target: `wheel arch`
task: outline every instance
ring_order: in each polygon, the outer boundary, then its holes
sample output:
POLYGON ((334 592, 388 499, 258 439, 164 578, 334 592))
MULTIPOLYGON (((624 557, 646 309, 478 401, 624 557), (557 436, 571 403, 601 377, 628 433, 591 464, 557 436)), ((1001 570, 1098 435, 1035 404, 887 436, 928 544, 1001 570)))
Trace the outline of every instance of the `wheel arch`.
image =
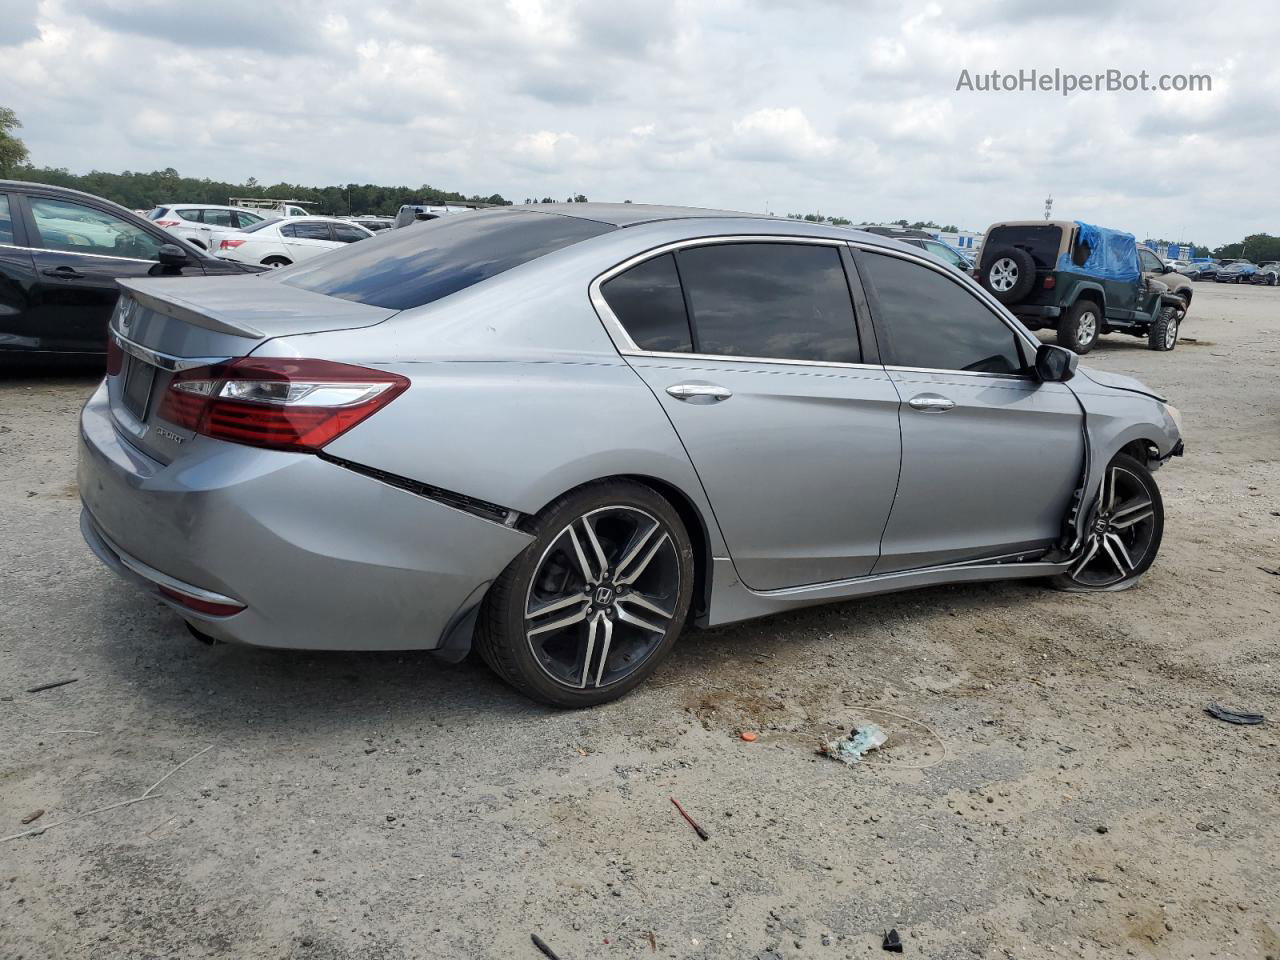
POLYGON ((705 615, 710 605, 712 556, 712 533, 702 510, 691 496, 673 482, 646 473, 621 473, 597 477, 574 486, 551 498, 538 509, 539 513, 555 500, 591 484, 619 481, 635 482, 650 487, 670 503, 680 517, 692 544, 695 561, 693 599, 690 609, 691 618, 699 618, 705 615))
POLYGON ((1080 300, 1089 300, 1094 302, 1102 309, 1105 317, 1106 303, 1105 295, 1101 287, 1091 284, 1081 284, 1077 288, 1071 302, 1070 306, 1074 307, 1080 300))

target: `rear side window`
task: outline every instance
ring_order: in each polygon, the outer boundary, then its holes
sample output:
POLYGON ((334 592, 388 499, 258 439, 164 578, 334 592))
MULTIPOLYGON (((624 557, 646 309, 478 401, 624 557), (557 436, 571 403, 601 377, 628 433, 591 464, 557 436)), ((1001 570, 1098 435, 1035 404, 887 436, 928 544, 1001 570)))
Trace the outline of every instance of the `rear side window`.
POLYGON ((876 334, 886 364, 919 368, 1012 374, 1021 372, 1024 365, 1015 334, 1000 318, 958 283, 932 269, 891 256, 870 253, 858 255, 859 274, 874 297, 876 334))
POLYGON ((693 350, 691 334, 678 272, 673 254, 665 254, 640 264, 605 282, 600 288, 604 298, 634 343, 642 350, 660 352, 689 352, 693 350))
POLYGON ((210 208, 203 211, 203 222, 207 224, 218 226, 229 227, 233 225, 231 211, 210 208))
POLYGON ((692 315, 695 349, 697 353, 788 360, 859 363, 861 356, 850 292, 838 249, 834 246, 793 243, 746 243, 696 247, 679 250, 678 265, 692 315))
POLYGON ((331 237, 328 222, 310 222, 291 223, 281 227, 280 235, 293 238, 330 241, 331 237))
POLYGON ((200 222, 202 211, 199 209, 181 209, 176 211, 179 217, 184 220, 195 222, 200 222))
POLYGON ((612 225, 578 218, 524 211, 503 210, 461 214, 385 232, 348 248, 347 254, 296 268, 280 281, 310 291, 391 309, 407 309, 430 303, 540 257, 615 229, 612 225))
POLYGON ((13 245, 15 240, 10 212, 9 201, 7 195, 0 194, 0 244, 13 245))

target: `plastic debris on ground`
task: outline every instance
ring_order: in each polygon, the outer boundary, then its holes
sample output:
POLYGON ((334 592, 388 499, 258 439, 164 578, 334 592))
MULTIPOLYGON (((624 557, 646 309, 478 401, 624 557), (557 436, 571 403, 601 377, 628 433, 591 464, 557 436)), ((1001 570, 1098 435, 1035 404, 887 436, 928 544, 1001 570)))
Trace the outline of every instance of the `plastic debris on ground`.
POLYGON ((884 951, 889 952, 900 953, 904 952, 903 944, 897 929, 891 929, 883 936, 882 947, 884 951))
POLYGON ((1263 723, 1265 718, 1262 714, 1232 710, 1212 702, 1204 711, 1211 716, 1222 721, 1238 725, 1255 725, 1263 723))
POLYGON ((882 728, 872 722, 850 730, 850 735, 824 743, 819 752, 849 766, 859 763, 865 754, 882 746, 887 742, 888 735, 882 728))

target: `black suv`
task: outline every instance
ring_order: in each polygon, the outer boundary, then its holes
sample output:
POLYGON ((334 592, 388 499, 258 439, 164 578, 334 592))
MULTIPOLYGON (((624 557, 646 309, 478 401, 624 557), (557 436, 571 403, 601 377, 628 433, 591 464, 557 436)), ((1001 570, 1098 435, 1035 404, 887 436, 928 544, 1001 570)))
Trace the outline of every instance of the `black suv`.
MULTIPOLYGON (((985 234, 978 268, 975 273, 981 284, 1031 329, 1056 328, 1058 343, 1082 355, 1092 349, 1101 333, 1120 332, 1147 338, 1152 350, 1172 350, 1190 298, 1174 296, 1168 284, 1144 274, 1135 239, 1131 234, 1071 221, 1012 221, 993 224, 985 234)), ((1161 265, 1162 275, 1173 271, 1161 265)))
POLYGON ((259 272, 260 268, 219 260, 173 236, 123 207, 83 192, 42 184, 0 180, 0 364, 22 360, 79 359, 99 360, 105 356, 108 323, 118 297, 116 278, 155 276, 197 276, 259 272))

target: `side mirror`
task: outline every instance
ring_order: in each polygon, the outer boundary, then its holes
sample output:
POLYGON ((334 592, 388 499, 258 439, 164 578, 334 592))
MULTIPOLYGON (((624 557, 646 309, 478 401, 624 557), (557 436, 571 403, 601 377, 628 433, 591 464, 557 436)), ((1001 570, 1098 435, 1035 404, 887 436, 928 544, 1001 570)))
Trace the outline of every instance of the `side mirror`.
POLYGON ((1175 268, 1168 264, 1164 264, 1161 272, 1164 274, 1168 274, 1174 272, 1175 268))
POLYGON ((157 258, 162 265, 173 267, 181 267, 186 265, 191 261, 188 253, 182 248, 175 244, 162 244, 157 251, 157 258))
POLYGON ((1049 344, 1041 344, 1036 353, 1034 367, 1037 378, 1043 382, 1064 382, 1070 380, 1075 374, 1078 363, 1078 356, 1072 351, 1060 346, 1049 344))

